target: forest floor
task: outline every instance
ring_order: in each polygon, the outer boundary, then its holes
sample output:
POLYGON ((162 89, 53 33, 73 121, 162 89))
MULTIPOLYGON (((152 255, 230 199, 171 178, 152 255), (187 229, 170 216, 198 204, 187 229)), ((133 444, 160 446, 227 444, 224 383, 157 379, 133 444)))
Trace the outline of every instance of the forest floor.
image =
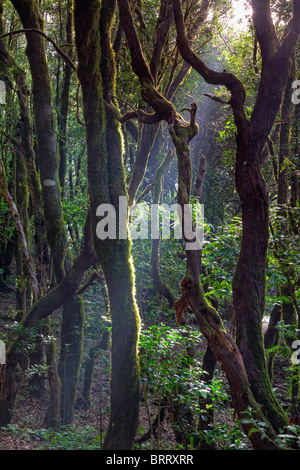
MULTIPOLYGON (((92 391, 92 407, 86 410, 75 407, 73 424, 58 434, 46 429, 43 423, 47 408, 47 392, 43 398, 37 399, 33 398, 28 386, 28 381, 24 380, 18 391, 12 421, 8 427, 0 429, 0 450, 48 450, 101 449, 101 444, 109 419, 109 373, 107 369, 108 357, 105 358, 102 366, 96 368, 92 391)), ((285 407, 288 403, 288 397, 286 389, 286 369, 288 365, 287 360, 277 356, 274 366, 274 387, 280 403, 285 407)), ((171 425, 167 419, 160 426, 160 441, 151 443, 149 439, 144 442, 140 449, 178 449, 178 445, 175 440, 171 425)), ((234 425, 233 411, 229 404, 220 409, 215 414, 215 422, 229 427, 234 425)), ((7 317, 12 309, 11 305, 12 297, 5 296, 0 299, 0 330, 1 332, 7 323, 7 317)), ((149 430, 149 411, 142 401, 140 411, 140 421, 137 439, 149 430)), ((152 423, 157 414, 157 402, 154 397, 149 401, 152 423)), ((242 450, 251 450, 247 439, 242 439, 242 450)))

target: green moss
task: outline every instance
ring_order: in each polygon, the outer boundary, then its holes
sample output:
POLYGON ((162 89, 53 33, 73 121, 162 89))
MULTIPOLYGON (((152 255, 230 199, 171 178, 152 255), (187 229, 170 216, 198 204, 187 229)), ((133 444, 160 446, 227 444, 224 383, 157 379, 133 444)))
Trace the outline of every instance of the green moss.
POLYGON ((137 350, 137 345, 139 330, 139 317, 134 296, 134 274, 131 263, 129 240, 99 240, 96 236, 96 210, 99 205, 105 202, 113 203, 117 209, 119 195, 126 195, 125 175, 122 158, 122 141, 119 124, 114 115, 104 108, 103 98, 109 99, 115 88, 115 67, 110 38, 110 32, 116 1, 103 1, 100 17, 101 2, 91 0, 87 2, 75 1, 74 9, 77 55, 78 53, 78 73, 82 86, 83 101, 87 138, 89 192, 95 248, 103 270, 108 290, 110 312, 112 323, 112 340, 111 403, 111 416, 109 428, 104 445, 105 449, 131 448, 136 431, 139 397, 139 368, 137 350))

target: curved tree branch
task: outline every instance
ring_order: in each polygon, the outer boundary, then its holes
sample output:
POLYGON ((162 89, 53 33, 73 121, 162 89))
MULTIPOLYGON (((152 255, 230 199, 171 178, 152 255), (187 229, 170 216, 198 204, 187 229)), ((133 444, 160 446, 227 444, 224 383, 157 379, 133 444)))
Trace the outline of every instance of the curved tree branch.
POLYGON ((181 54, 184 60, 192 66, 203 78, 208 84, 225 86, 231 93, 231 98, 228 104, 231 104, 234 114, 236 125, 244 129, 249 125, 245 115, 244 108, 244 102, 246 94, 243 84, 239 81, 235 75, 227 72, 218 72, 211 69, 195 54, 190 46, 187 36, 185 26, 181 5, 181 0, 173 0, 174 14, 177 32, 177 43, 181 54))
POLYGON ((70 58, 59 46, 52 38, 42 31, 36 28, 23 28, 25 29, 14 30, 16 31, 11 31, 0 36, 0 40, 12 35, 15 35, 25 33, 31 33, 31 32, 40 34, 42 36, 49 42, 53 45, 55 49, 64 59, 71 68, 75 73, 77 69, 75 64, 74 63, 70 58))

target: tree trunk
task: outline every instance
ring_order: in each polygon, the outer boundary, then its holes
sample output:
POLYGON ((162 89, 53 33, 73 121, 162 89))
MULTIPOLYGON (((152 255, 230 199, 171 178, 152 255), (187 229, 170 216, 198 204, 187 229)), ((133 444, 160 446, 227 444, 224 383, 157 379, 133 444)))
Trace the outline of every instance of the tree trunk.
MULTIPOLYGON (((50 391, 50 396, 48 408, 44 420, 44 425, 56 431, 60 429, 61 421, 61 414, 60 391, 60 381, 57 373, 55 359, 55 343, 51 340, 50 344, 46 345, 46 351, 48 371, 48 379, 50 391)), ((51 332, 50 322, 50 318, 48 318, 48 331, 51 332)))
MULTIPOLYGON (((270 51, 266 36, 261 36, 260 41, 263 57, 263 70, 260 86, 252 116, 247 130, 238 132, 237 141, 236 172, 236 185, 241 201, 243 224, 243 232, 242 243, 233 283, 233 296, 237 322, 237 341, 243 357, 253 392, 256 398, 263 406, 277 433, 287 422, 287 418, 275 398, 267 372, 264 356, 264 348, 261 339, 261 323, 264 310, 265 292, 266 266, 269 231, 268 191, 260 171, 259 164, 263 150, 279 109, 289 74, 291 64, 289 58, 293 48, 286 44, 279 45, 275 37, 272 42, 274 50, 270 51)), ((257 29, 263 20, 265 13, 260 11, 260 6, 254 1, 254 19, 257 29)), ((270 34, 276 34, 269 15, 269 26, 270 34)), ((295 12, 294 22, 300 21, 295 12)), ((289 39, 295 40, 293 32, 289 39)), ((299 23, 295 28, 299 33, 299 23)))
POLYGON ((61 385, 61 421, 62 425, 67 425, 72 423, 74 407, 75 406, 81 359, 84 321, 84 307, 81 295, 76 298, 75 296, 64 305, 64 319, 61 331, 61 341, 60 358, 58 368, 58 373, 61 385), (79 306, 73 304, 78 301, 79 306))
MULTIPOLYGON (((225 332, 219 316, 214 308, 210 306, 205 298, 202 287, 199 282, 201 254, 201 250, 186 250, 187 266, 186 275, 182 282, 182 297, 176 306, 178 310, 178 320, 185 306, 188 302, 196 316, 197 322, 201 331, 208 340, 215 357, 220 360, 230 384, 233 405, 239 417, 244 417, 251 407, 254 419, 262 420, 266 425, 267 431, 265 436, 261 436, 260 432, 250 433, 249 437, 255 449, 277 449, 278 447, 274 441, 276 435, 253 397, 247 375, 240 352, 231 337, 225 332)), ((195 120, 197 106, 193 103, 190 110, 191 116, 190 123, 186 123, 181 116, 177 114, 172 104, 162 97, 156 90, 135 29, 128 1, 124 0, 118 0, 121 22, 123 28, 126 35, 131 55, 133 69, 140 81, 142 97, 154 110, 155 114, 169 124, 169 130, 176 148, 178 163, 178 202, 183 210, 185 204, 189 204, 191 187, 191 164, 189 142, 195 135, 198 130, 195 120)), ((234 98, 235 104, 238 108, 238 118, 244 123, 243 105, 240 101, 245 96, 243 88, 238 80, 230 74, 222 73, 217 75, 217 80, 213 83, 217 84, 220 76, 229 82, 231 87, 237 94, 234 98)), ((179 44, 184 43, 185 48, 183 52, 187 51, 186 59, 194 56, 190 49, 186 37, 180 2, 173 1, 177 30, 181 35, 179 44)), ((241 422, 243 428, 248 435, 251 425, 245 422, 241 422)), ((201 61, 201 69, 208 70, 201 61)), ((183 224, 183 233, 185 233, 183 224)))
MULTIPOLYGON (((27 44, 26 53, 29 61, 32 78, 32 89, 35 114, 35 125, 37 134, 40 176, 41 180, 44 212, 48 242, 51 248, 51 252, 56 276, 60 283, 64 274, 64 264, 66 244, 66 235, 64 226, 60 201, 60 190, 58 176, 58 166, 57 149, 54 118, 52 102, 52 92, 47 60, 45 52, 44 38, 40 34, 33 32, 26 32, 27 44)), ((15 7, 20 17, 24 28, 36 28, 43 31, 43 21, 41 17, 37 6, 33 0, 12 0, 12 3, 15 7)))
MULTIPOLYGON (((20 322, 20 326, 25 330, 30 329, 41 320, 46 318, 63 304, 68 298, 72 298, 79 287, 82 278, 87 269, 93 264, 97 262, 97 258, 92 250, 90 216, 87 219, 84 231, 85 235, 85 243, 82 252, 67 273, 63 280, 60 284, 38 300, 31 308, 20 322)), ((6 351, 7 355, 6 360, 6 365, 0 366, 0 426, 5 426, 10 423, 13 411, 13 407, 19 382, 21 378, 19 367, 19 363, 24 363, 23 356, 17 351, 18 343, 25 338, 12 336, 12 338, 8 339, 6 351)), ((52 423, 57 423, 57 390, 60 385, 54 369, 54 364, 51 357, 51 351, 49 351, 48 365, 51 365, 49 373, 51 392, 51 399, 55 397, 55 403, 50 404, 50 408, 54 413, 53 417, 47 412, 47 422, 52 423)))
MULTIPOLYGON (((46 226, 47 238, 51 251, 55 275, 57 282, 61 282, 65 274, 66 262, 68 258, 67 237, 62 212, 58 171, 58 156, 52 100, 51 83, 45 51, 44 38, 39 33, 27 32, 27 48, 26 52, 30 66, 32 78, 32 87, 39 155, 39 165, 42 188, 43 203, 46 226)), ((43 21, 37 6, 33 0, 11 0, 18 12, 24 28, 34 28, 43 31, 43 21)), ((75 297, 69 300, 74 310, 74 318, 80 315, 80 306, 75 297)), ((67 303, 64 307, 67 311, 72 307, 67 303)))
POLYGON ((216 72, 208 68, 189 48, 179 0, 173 0, 179 47, 182 55, 208 83, 225 86, 231 93, 230 103, 232 108, 237 129, 236 176, 236 186, 241 200, 243 224, 243 233, 241 249, 233 284, 233 295, 237 324, 237 337, 251 386, 257 400, 262 403, 268 417, 278 432, 286 423, 286 418, 273 393, 266 368, 262 338, 261 323, 264 306, 266 261, 268 242, 268 198, 267 189, 260 173, 261 156, 266 144, 280 106, 289 71, 289 58, 298 37, 300 25, 300 4, 298 0, 294 1, 294 14, 282 44, 278 40, 272 20, 269 1, 252 0, 254 26, 262 55, 262 75, 254 109, 250 121, 246 119, 244 109, 245 89, 233 74, 216 72))
POLYGON ((82 88, 87 144, 89 192, 95 249, 102 267, 108 289, 112 327, 111 413, 109 426, 104 445, 105 450, 131 449, 133 443, 138 421, 139 399, 139 370, 137 354, 137 345, 139 326, 139 319, 134 294, 134 281, 130 253, 130 243, 128 238, 100 240, 96 235, 97 219, 96 215, 98 206, 104 203, 114 204, 118 217, 119 196, 126 196, 120 129, 119 124, 110 112, 105 112, 103 98, 109 103, 114 94, 115 80, 115 69, 111 43, 110 32, 116 1, 103 1, 101 5, 97 0, 75 0, 74 7, 75 33, 78 62, 78 75, 82 88))
MULTIPOLYGON (((22 155, 19 149, 16 147, 14 157, 14 181, 15 183, 14 196, 20 219, 23 228, 26 241, 29 251, 29 233, 28 194, 28 190, 26 178, 26 171, 22 155)), ((16 297, 18 314, 16 318, 22 318, 26 311, 26 306, 28 294, 28 289, 31 290, 28 284, 28 271, 22 255, 22 246, 19 241, 19 237, 15 236, 15 255, 17 272, 16 273, 18 279, 16 297)), ((36 280, 36 296, 38 296, 39 289, 37 279, 36 280)), ((34 270, 33 260, 32 262, 32 270, 34 270)), ((31 298, 31 291, 29 295, 31 298)))
MULTIPOLYGON (((296 55, 294 50, 292 54, 292 64, 283 99, 281 110, 281 120, 279 148, 278 170, 278 184, 277 209, 280 220, 280 226, 276 227, 276 235, 280 238, 281 234, 284 239, 292 234, 292 227, 288 219, 289 205, 289 170, 286 161, 289 157, 290 153, 290 139, 291 127, 292 105, 292 84, 295 79, 295 69, 296 55)), ((281 247, 281 242, 275 242, 274 254, 278 259, 282 269, 282 274, 288 278, 286 285, 282 286, 278 289, 280 295, 285 299, 282 303, 282 318, 285 324, 291 325, 297 323, 297 314, 292 297, 295 292, 295 285, 292 287, 290 279, 295 277, 295 269, 289 265, 289 260, 288 256, 289 248, 289 244, 286 239, 281 247), (286 255, 286 263, 282 261, 286 255), (279 247, 280 252, 276 253, 279 247)), ((296 398, 298 395, 298 377, 293 377, 292 381, 294 384, 291 389, 296 393, 296 398)), ((292 355, 292 343, 297 338, 297 334, 294 338, 290 337, 284 339, 290 349, 292 355)))
MULTIPOLYGON (((61 98, 59 118, 59 137, 58 141, 59 149, 59 179, 62 190, 64 190, 65 182, 67 159, 66 145, 67 129, 67 122, 69 107, 69 97, 71 82, 72 70, 69 64, 64 63, 63 86, 61 94, 61 98)), ((67 7, 66 41, 66 44, 72 46, 72 1, 68 0, 67 7)))
POLYGON ((88 354, 88 358, 86 363, 83 382, 82 395, 77 406, 81 406, 85 409, 91 407, 91 393, 93 380, 94 370, 96 362, 100 355, 102 350, 108 350, 109 346, 110 338, 110 334, 108 330, 104 330, 102 337, 95 345, 91 347, 88 354))
MULTIPOLYGON (((268 327, 264 335, 264 346, 266 351, 271 348, 275 347, 279 342, 279 332, 276 327, 281 319, 282 317, 282 309, 280 304, 276 303, 273 308, 270 317, 268 327)), ((272 384, 273 382, 273 367, 274 361, 276 354, 273 352, 271 352, 266 355, 267 366, 269 377, 272 384)))
POLYGON ((238 141, 236 173, 236 183, 242 204, 243 230, 242 242, 233 282, 233 297, 236 319, 236 334, 237 342, 245 364, 251 386, 256 398, 263 406, 269 418, 277 432, 286 424, 286 418, 273 393, 266 365, 262 335, 262 320, 264 309, 267 248, 268 250, 269 224, 268 199, 267 190, 257 165, 258 157, 252 154, 256 143, 249 135, 241 140, 241 146, 238 141), (247 142, 247 138, 250 145, 245 146, 243 142, 247 142))
POLYGON ((153 125, 144 126, 141 135, 140 147, 137 151, 135 160, 131 179, 128 191, 129 199, 129 207, 133 206, 135 197, 138 190, 145 174, 147 166, 149 156, 153 147, 155 139, 158 134, 159 124, 151 124, 153 125))

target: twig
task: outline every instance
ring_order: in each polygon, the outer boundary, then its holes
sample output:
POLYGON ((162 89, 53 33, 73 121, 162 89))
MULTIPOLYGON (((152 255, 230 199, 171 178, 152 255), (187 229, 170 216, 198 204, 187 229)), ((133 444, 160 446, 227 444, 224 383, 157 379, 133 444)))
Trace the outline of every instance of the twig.
POLYGON ((203 96, 206 96, 217 102, 228 105, 230 104, 219 97, 214 95, 209 95, 211 94, 204 93, 203 96))
POLYGON ((137 200, 136 203, 137 205, 145 196, 145 195, 149 193, 151 189, 154 185, 156 183, 152 183, 148 185, 145 189, 140 195, 137 200))
POLYGON ((76 295, 79 295, 85 292, 92 283, 96 278, 100 280, 104 280, 104 277, 97 272, 98 271, 93 271, 88 277, 87 279, 82 286, 80 286, 76 293, 76 295))

